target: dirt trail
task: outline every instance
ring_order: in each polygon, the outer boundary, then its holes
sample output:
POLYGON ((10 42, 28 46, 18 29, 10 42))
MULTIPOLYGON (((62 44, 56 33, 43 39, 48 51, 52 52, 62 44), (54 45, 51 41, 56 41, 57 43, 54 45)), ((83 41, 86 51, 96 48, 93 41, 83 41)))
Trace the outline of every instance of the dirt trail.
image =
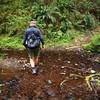
POLYGON ((90 73, 91 69, 95 69, 98 73, 100 70, 100 64, 96 64, 92 61, 90 60, 91 56, 89 57, 84 51, 80 49, 72 50, 72 51, 64 49, 59 49, 55 50, 51 49, 52 50, 48 50, 43 53, 41 53, 40 60, 39 71, 38 75, 32 75, 26 51, 20 51, 9 50, 5 50, 6 56, 6 58, 2 61, 0 63, 0 93, 0 100, 9 100, 9 98, 12 98, 12 100, 96 100, 100 99, 100 88, 98 89, 97 87, 97 92, 98 96, 95 96, 95 95, 94 91, 90 91, 90 90, 87 85, 85 79, 86 76, 91 74, 90 73), (96 69, 92 66, 96 66, 97 67, 96 69))

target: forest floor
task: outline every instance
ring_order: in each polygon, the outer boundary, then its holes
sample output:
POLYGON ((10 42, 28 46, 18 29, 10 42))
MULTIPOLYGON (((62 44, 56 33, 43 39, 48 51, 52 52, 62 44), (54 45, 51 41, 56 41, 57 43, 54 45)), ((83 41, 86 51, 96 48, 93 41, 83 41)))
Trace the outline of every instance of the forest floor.
MULTIPOLYGON (((73 50, 59 49, 57 47, 56 51, 55 49, 47 50, 46 51, 41 53, 40 58, 39 71, 37 75, 33 75, 31 74, 31 70, 26 52, 27 51, 21 51, 9 50, 5 50, 6 55, 4 59, 0 61, 0 100, 10 100, 8 99, 15 100, 99 100, 100 98, 100 87, 96 85, 96 88, 92 90, 90 89, 94 86, 89 87, 88 82, 91 82, 91 78, 86 81, 86 77, 95 74, 99 73, 100 69, 100 63, 97 63, 98 60, 100 60, 100 55, 96 55, 90 54, 90 55, 84 52, 81 48, 77 48, 73 50)), ((97 74, 95 78, 100 78, 97 74)), ((3 53, 2 49, 1 52, 3 53)))
POLYGON ((99 84, 99 85, 97 84, 100 80, 100 55, 92 54, 86 52, 81 48, 82 44, 87 43, 90 41, 90 34, 89 37, 87 36, 80 39, 76 39, 70 47, 69 46, 64 48, 59 47, 46 49, 43 53, 42 51, 40 57, 39 71, 37 75, 32 75, 28 57, 27 52, 24 50, 20 51, 11 49, 0 50, 0 53, 5 55, 1 61, 0 59, 0 100, 98 100, 100 99, 100 82, 99 84))

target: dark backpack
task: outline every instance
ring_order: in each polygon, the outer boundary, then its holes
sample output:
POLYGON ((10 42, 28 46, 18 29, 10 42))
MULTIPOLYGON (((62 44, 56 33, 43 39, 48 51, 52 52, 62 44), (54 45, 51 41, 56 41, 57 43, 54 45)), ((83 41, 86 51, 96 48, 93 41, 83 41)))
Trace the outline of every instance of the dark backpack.
POLYGON ((28 48, 34 48, 39 46, 40 45, 40 41, 39 37, 38 37, 33 33, 29 33, 31 34, 28 34, 26 41, 26 43, 25 43, 28 48))

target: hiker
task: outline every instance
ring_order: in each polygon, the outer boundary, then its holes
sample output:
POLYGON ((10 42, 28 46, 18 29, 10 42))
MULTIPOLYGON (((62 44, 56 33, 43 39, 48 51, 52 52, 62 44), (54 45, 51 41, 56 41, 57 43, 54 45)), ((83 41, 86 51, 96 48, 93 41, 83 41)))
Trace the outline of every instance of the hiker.
POLYGON ((30 63, 32 68, 32 74, 37 74, 38 68, 37 70, 39 62, 40 49, 42 49, 43 51, 44 45, 44 41, 42 36, 42 32, 36 27, 36 21, 34 20, 30 22, 29 28, 26 29, 24 39, 23 44, 25 47, 28 53, 30 59, 30 63), (40 45, 42 42, 42 48, 40 45))

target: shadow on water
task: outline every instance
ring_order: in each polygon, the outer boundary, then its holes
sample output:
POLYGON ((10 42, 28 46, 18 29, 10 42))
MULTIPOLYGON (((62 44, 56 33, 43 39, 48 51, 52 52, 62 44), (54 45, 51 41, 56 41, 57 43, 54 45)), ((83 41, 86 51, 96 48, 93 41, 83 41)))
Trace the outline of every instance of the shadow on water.
POLYGON ((98 95, 95 95, 94 91, 91 91, 88 87, 85 80, 85 77, 91 74, 92 66, 98 73, 100 70, 100 64, 92 61, 87 57, 89 56, 85 54, 84 51, 80 50, 71 51, 65 50, 47 50, 41 54, 40 58, 39 71, 38 75, 34 75, 34 77, 31 73, 31 70, 30 65, 28 60, 28 56, 25 50, 24 51, 12 50, 8 50, 0 50, 1 53, 6 53, 6 57, 0 63, 0 100, 9 100, 10 98, 13 100, 59 100, 98 100, 100 97, 100 87, 97 87, 96 90, 98 95))

